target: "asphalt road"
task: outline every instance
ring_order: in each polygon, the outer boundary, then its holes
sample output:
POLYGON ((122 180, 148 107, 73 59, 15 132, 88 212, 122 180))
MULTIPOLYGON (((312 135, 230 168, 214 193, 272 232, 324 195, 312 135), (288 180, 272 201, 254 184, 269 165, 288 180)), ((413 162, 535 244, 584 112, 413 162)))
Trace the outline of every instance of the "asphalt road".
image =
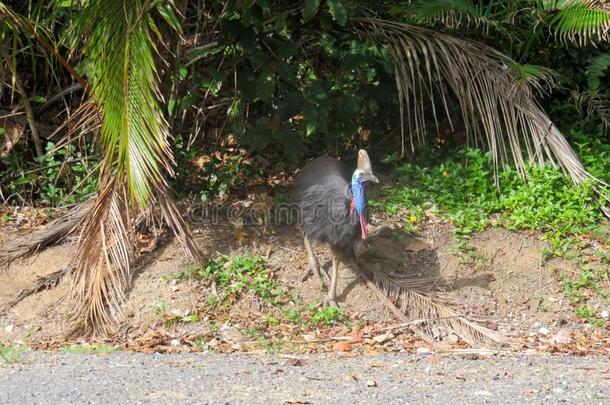
POLYGON ((410 404, 543 403, 610 404, 610 359, 561 356, 497 356, 474 358, 466 356, 418 355, 396 355, 347 357, 337 356, 303 356, 294 361, 287 357, 207 354, 153 355, 116 352, 106 356, 57 353, 29 353, 16 364, 8 365, 0 363, 0 404, 62 404, 75 403, 116 404, 139 403, 170 404, 182 403, 205 404, 282 404, 286 403, 327 404, 410 404))

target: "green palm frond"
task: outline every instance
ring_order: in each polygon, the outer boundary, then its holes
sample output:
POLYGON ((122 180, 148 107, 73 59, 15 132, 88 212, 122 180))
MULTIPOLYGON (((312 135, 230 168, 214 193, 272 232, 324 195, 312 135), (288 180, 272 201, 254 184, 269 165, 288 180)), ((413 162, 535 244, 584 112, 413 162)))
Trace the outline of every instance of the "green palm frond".
POLYGON ((134 204, 140 211, 149 210, 159 203, 162 216, 183 244, 187 253, 197 260, 201 258, 187 227, 174 204, 165 176, 173 174, 174 163, 170 147, 168 126, 159 103, 161 99, 155 56, 159 56, 155 45, 161 35, 150 14, 157 9, 144 0, 92 0, 87 4, 80 21, 83 35, 87 38, 85 52, 90 67, 91 93, 101 115, 100 142, 104 157, 97 194, 90 211, 80 224, 80 236, 74 265, 75 277, 69 296, 72 302, 70 315, 75 333, 107 334, 122 317, 120 307, 124 292, 131 282, 131 270, 135 262, 133 230, 131 223, 131 208, 134 204))
POLYGON ((601 85, 601 78, 608 74, 608 68, 610 68, 610 53, 605 53, 597 56, 589 60, 585 73, 587 78, 587 83, 588 91, 593 93, 597 93, 600 89, 601 85))
POLYGON ((544 0, 540 2, 543 9, 554 14, 549 23, 552 29, 562 40, 572 42, 581 45, 585 45, 593 41, 608 41, 608 34, 610 30, 610 6, 606 1, 590 0, 556 0, 554 1, 544 0))
POLYGON ((516 81, 522 84, 537 90, 540 94, 546 92, 557 86, 558 82, 558 75, 556 71, 547 67, 529 64, 519 64, 511 59, 506 59, 502 61, 512 72, 516 81))
POLYGON ((173 173, 173 160, 168 141, 169 136, 167 123, 161 113, 158 102, 160 97, 155 61, 155 44, 150 33, 158 31, 147 9, 145 1, 137 0, 126 2, 122 0, 102 1, 97 0, 90 3, 83 16, 83 27, 91 32, 85 51, 93 69, 90 73, 94 96, 103 116, 101 131, 101 144, 105 154, 115 160, 119 177, 125 174, 130 194, 141 207, 146 207, 153 197, 153 190, 165 183, 164 173, 173 173))
MULTIPOLYGON (((484 146, 490 150, 497 165, 506 163, 510 154, 521 175, 525 174, 526 154, 530 162, 542 165, 547 161, 554 165, 559 164, 577 184, 593 178, 584 168, 566 140, 537 103, 534 96, 535 86, 531 85, 532 74, 524 81, 504 64, 509 58, 479 43, 458 38, 421 27, 378 19, 360 18, 354 20, 356 29, 371 40, 384 46, 393 58, 400 105, 403 153, 407 136, 413 151, 417 144, 425 143, 428 116, 425 106, 432 105, 431 117, 437 122, 439 113, 434 106, 442 103, 445 115, 451 120, 448 104, 455 99, 461 108, 463 121, 469 141, 484 146)), ((539 77, 549 73, 537 68, 536 73, 539 77)), ((602 187, 601 180, 594 179, 602 187)))
POLYGON ((494 18, 493 10, 506 1, 475 2, 471 0, 425 0, 415 2, 406 8, 408 17, 415 23, 424 24, 428 24, 439 23, 450 29, 456 29, 462 26, 480 28, 488 31, 490 27, 500 29, 501 27, 494 18))

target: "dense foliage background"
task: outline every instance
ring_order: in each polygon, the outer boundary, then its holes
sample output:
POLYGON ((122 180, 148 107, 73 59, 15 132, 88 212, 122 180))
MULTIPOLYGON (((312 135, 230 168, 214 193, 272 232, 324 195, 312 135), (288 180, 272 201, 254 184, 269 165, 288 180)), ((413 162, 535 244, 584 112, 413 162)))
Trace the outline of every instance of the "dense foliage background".
MULTIPOLYGON (((343 29, 353 17, 375 16, 398 22, 421 25, 462 38, 472 39, 493 47, 519 64, 507 65, 525 81, 538 81, 538 100, 560 129, 576 144, 598 139, 605 143, 610 120, 608 75, 610 59, 607 31, 609 16, 591 2, 555 1, 467 1, 377 2, 332 0, 299 2, 262 0, 221 2, 183 1, 174 3, 141 2, 158 28, 157 64, 162 85, 159 96, 174 140, 170 143, 179 165, 174 185, 181 194, 194 194, 204 199, 223 194, 257 175, 295 167, 307 157, 325 154, 342 155, 364 146, 380 158, 401 148, 399 105, 392 58, 381 45, 366 41, 362 32, 343 29), (586 29, 596 24, 601 28, 589 34, 586 29)), ((76 35, 85 23, 80 12, 86 1, 4 2, 25 21, 20 26, 4 13, 0 35, 2 47, 1 129, 5 139, 0 165, 2 198, 5 203, 56 205, 78 201, 95 192, 100 156, 95 144, 95 124, 70 130, 79 124, 80 115, 56 132, 68 117, 73 117, 83 98, 83 88, 50 51, 63 55, 81 76, 93 78, 94 70, 82 37, 76 35), (29 108, 38 129, 34 136, 24 114, 29 108)), ((457 104, 447 106, 454 119, 441 118, 435 123, 430 110, 443 108, 425 103, 429 120, 424 124, 431 135, 424 139, 427 145, 453 148, 466 144, 457 104)), ((404 150, 412 155, 409 145, 404 150)))
MULTIPOLYGON (((462 236, 487 226, 493 213, 503 212, 506 227, 544 229, 556 254, 566 253, 567 239, 601 220, 609 183, 610 71, 610 9, 605 2, 593 0, 439 0, 417 1, 316 0, 296 1, 251 0, 216 2, 197 0, 32 0, 0 2, 0 199, 4 206, 81 204, 54 229, 33 239, 37 248, 79 231, 79 248, 74 258, 73 319, 78 329, 99 332, 119 316, 121 296, 130 281, 135 258, 133 213, 159 214, 197 261, 202 258, 174 201, 174 193, 200 201, 226 198, 230 192, 245 193, 259 185, 288 185, 287 178, 308 159, 325 153, 351 159, 358 148, 366 148, 375 162, 396 180, 373 205, 389 211, 407 207, 413 225, 430 205, 443 210, 462 236), (550 157, 565 173, 552 166, 539 168, 550 157), (498 163, 509 171, 499 174, 498 163)), ((33 250, 16 242, 10 257, 33 250)), ((1 254, 0 264, 12 260, 1 254)))

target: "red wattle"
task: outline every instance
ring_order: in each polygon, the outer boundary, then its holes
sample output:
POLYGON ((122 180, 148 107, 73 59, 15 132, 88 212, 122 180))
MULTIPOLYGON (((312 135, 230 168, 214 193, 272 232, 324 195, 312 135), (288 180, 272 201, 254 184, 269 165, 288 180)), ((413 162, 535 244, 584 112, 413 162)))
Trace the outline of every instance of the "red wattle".
POLYGON ((362 241, 366 239, 366 228, 365 217, 363 214, 359 216, 360 220, 361 234, 362 241))

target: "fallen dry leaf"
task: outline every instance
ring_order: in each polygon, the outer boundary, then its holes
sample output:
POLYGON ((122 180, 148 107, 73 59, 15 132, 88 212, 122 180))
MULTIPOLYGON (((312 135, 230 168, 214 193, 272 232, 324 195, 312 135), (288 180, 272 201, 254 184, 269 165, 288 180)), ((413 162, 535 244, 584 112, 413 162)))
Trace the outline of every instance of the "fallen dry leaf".
POLYGON ((336 352, 350 352, 353 348, 352 344, 348 342, 342 341, 341 341, 332 346, 332 350, 336 352))
POLYGON ((305 366, 306 363, 301 359, 293 358, 291 358, 287 360, 285 364, 287 366, 305 366))

